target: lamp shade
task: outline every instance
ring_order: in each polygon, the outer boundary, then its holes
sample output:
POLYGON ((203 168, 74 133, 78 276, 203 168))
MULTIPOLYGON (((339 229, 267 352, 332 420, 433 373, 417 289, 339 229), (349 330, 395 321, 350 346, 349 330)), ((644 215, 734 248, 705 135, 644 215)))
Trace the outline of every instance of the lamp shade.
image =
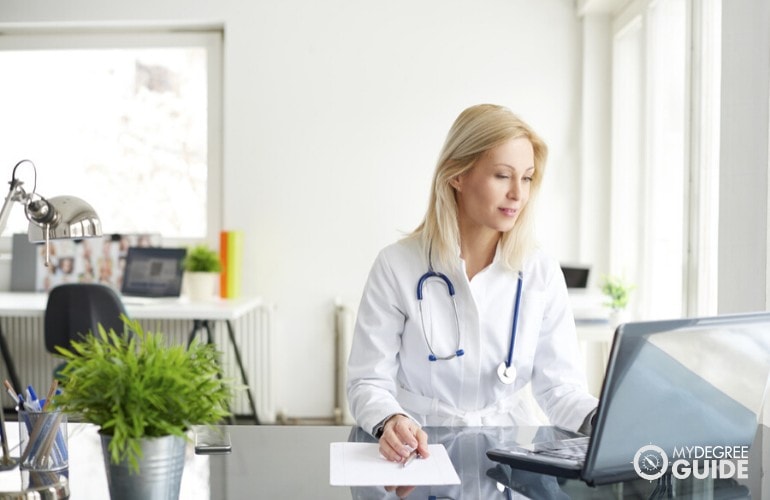
MULTIPOLYGON (((48 239, 76 239, 103 236, 100 219, 92 207, 80 198, 69 196, 59 196, 47 199, 48 209, 53 211, 49 230, 48 239)), ((29 241, 35 243, 46 242, 45 226, 31 221, 28 230, 29 241)))

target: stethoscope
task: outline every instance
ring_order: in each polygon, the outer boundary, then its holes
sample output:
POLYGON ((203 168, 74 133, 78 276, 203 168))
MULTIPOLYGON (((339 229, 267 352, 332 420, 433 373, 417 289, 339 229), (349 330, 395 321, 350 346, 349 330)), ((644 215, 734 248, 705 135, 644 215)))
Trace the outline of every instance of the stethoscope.
MULTIPOLYGON (((434 271, 429 257, 429 270, 419 278, 417 286, 417 294, 418 306, 423 334, 426 344, 430 353, 428 357, 429 361, 448 360, 464 355, 464 351, 461 347, 461 330, 459 324, 459 317, 455 297, 455 288, 451 281, 445 274, 434 271), (437 356, 433 349, 427 334, 422 307, 423 289, 425 282, 433 278, 440 279, 446 285, 453 308, 455 322, 457 343, 453 354, 445 356, 437 356)), ((513 365, 513 353, 518 323, 520 304, 522 292, 523 276, 521 271, 519 271, 510 340, 507 358, 498 366, 497 374, 501 382, 505 384, 511 384, 515 381, 516 371, 513 365)))
POLYGON ((516 371, 513 362, 513 354, 515 338, 517 330, 523 282, 523 275, 521 271, 518 272, 517 289, 514 305, 514 311, 511 332, 511 336, 507 359, 499 365, 497 371, 499 379, 505 384, 511 384, 515 381, 516 371))

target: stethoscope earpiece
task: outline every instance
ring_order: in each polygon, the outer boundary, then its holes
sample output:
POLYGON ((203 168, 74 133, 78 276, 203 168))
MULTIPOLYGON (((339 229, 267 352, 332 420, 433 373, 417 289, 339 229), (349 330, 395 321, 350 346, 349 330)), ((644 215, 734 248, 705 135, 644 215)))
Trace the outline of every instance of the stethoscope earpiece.
POLYGON ((442 358, 438 358, 435 354, 431 353, 428 357, 429 361, 433 362, 438 360, 440 359, 444 360, 451 359, 455 357, 460 357, 464 355, 464 350, 462 349, 458 349, 455 353, 455 355, 450 357, 442 358))

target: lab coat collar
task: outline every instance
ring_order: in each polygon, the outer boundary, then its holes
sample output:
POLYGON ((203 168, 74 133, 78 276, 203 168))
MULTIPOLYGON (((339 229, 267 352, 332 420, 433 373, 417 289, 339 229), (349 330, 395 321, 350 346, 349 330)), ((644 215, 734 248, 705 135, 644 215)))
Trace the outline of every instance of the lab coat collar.
MULTIPOLYGON (((493 267, 500 266, 502 261, 502 253, 501 244, 502 238, 497 243, 495 252, 492 263, 488 266, 483 269, 482 272, 493 267)), ((466 277, 467 281, 467 273, 466 262, 461 255, 461 251, 459 246, 456 247, 456 252, 460 267, 461 276, 466 277)))

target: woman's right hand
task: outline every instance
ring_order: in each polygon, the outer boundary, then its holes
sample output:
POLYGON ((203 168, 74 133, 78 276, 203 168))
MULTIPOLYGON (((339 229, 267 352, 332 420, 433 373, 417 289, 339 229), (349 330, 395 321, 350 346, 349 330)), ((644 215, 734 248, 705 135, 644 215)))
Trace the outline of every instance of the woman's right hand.
POLYGON ((387 420, 383 427, 383 433, 379 440, 379 451, 387 460, 402 463, 415 451, 422 458, 427 458, 429 454, 427 440, 427 435, 418 424, 406 416, 401 414, 396 414, 387 420))

